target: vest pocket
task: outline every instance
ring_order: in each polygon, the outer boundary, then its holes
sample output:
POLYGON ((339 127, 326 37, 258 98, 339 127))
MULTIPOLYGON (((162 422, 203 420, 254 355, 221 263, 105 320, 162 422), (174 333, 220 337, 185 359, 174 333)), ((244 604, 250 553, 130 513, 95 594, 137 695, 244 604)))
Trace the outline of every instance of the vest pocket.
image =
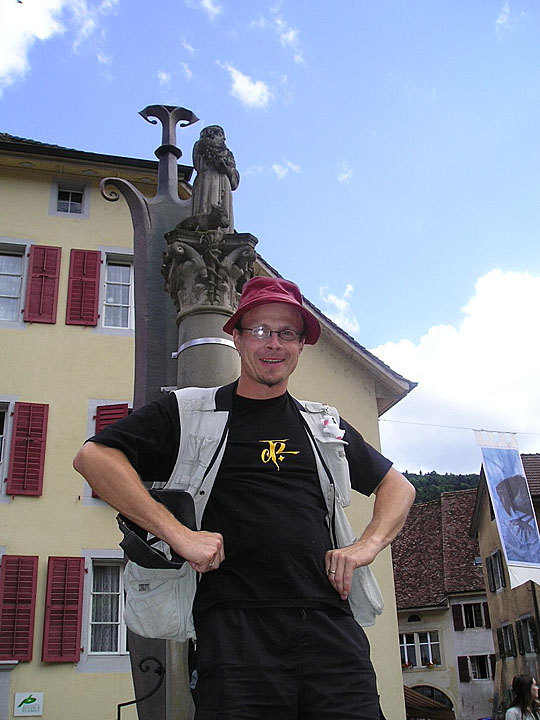
POLYGON ((133 632, 144 637, 167 639, 182 641, 195 637, 192 616, 192 605, 196 588, 196 575, 187 562, 180 570, 154 569, 143 568, 130 561, 126 565, 123 576, 126 593, 124 616, 126 624, 133 632))

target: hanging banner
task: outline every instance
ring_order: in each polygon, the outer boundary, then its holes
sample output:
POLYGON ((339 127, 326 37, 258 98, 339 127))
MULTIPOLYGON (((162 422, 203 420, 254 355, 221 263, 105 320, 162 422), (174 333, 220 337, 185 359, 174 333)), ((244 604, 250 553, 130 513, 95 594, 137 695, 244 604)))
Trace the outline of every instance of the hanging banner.
POLYGON ((476 440, 482 451, 484 472, 509 574, 511 589, 531 580, 540 585, 540 536, 530 493, 516 439, 512 434, 480 431, 475 431, 476 440))

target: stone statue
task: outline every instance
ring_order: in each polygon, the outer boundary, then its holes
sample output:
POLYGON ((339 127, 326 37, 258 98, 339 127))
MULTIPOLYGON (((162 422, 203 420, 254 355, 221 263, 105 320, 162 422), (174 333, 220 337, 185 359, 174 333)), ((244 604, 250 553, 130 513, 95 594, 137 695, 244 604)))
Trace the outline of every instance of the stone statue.
POLYGON ((191 217, 210 215, 217 205, 227 212, 228 225, 220 224, 229 233, 234 233, 233 207, 231 194, 238 186, 240 179, 232 152, 226 147, 224 130, 219 126, 213 125, 203 129, 200 134, 200 138, 195 144, 193 150, 193 164, 197 172, 193 188, 191 217))

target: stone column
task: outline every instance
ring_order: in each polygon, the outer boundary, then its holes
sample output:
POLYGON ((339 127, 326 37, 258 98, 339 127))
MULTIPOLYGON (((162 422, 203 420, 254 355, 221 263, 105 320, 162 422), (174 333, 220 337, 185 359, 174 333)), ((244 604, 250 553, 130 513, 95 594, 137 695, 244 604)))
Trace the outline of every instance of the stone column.
POLYGON ((167 249, 164 255, 163 271, 166 288, 173 300, 177 312, 178 336, 178 348, 175 354, 178 360, 177 387, 199 386, 204 387, 225 384, 235 379, 239 373, 239 359, 230 336, 223 332, 222 327, 236 309, 243 283, 251 277, 255 253, 256 238, 248 233, 237 233, 225 234, 222 229, 203 231, 191 231, 178 227, 166 234, 167 249))

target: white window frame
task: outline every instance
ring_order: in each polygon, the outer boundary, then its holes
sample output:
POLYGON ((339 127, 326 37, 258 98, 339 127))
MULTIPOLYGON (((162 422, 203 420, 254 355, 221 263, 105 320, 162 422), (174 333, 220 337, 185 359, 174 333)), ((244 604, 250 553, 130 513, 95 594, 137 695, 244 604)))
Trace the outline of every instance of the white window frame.
POLYGON ((415 633, 400 633, 399 636, 401 660, 403 669, 406 669, 411 667, 415 668, 418 667, 418 654, 416 646, 416 642, 415 633), (412 643, 410 639, 412 636, 412 643))
POLYGON ((527 616, 519 618, 518 622, 520 623, 523 642, 523 646, 525 654, 535 654, 535 647, 534 638, 532 633, 530 624, 533 619, 531 616, 527 616))
POLYGON ((427 638, 426 642, 420 640, 420 636, 418 641, 420 650, 419 659, 422 667, 426 667, 435 666, 440 667, 442 663, 441 645, 438 630, 427 630, 423 631, 419 631, 418 636, 426 634, 427 638), (422 664, 422 648, 426 648, 429 658, 427 664, 422 664), (438 662, 434 660, 434 648, 438 647, 439 660, 438 662))
POLYGON ((124 591, 122 571, 122 562, 117 560, 98 558, 92 558, 91 565, 90 608, 88 619, 89 624, 88 631, 88 654, 92 656, 120 656, 128 654, 127 645, 127 628, 124 621, 124 591), (103 594, 118 594, 118 619, 105 624, 117 625, 117 650, 93 650, 91 646, 92 642, 92 630, 94 625, 101 624, 93 621, 93 609, 95 599, 103 594), (107 567, 114 567, 118 569, 118 573, 119 585, 117 593, 100 593, 95 591, 93 585, 96 566, 107 567))
POLYGON ((472 603, 463 603, 463 611, 464 629, 474 629, 485 628, 485 620, 483 604, 480 602, 476 602, 472 603), (469 612, 472 624, 468 624, 468 614, 469 612), (475 607, 478 609, 479 617, 475 611, 475 607), (481 624, 477 623, 478 618, 481 624))
POLYGON ((489 654, 483 654, 481 655, 468 656, 469 668, 469 672, 471 681, 477 681, 492 680, 491 660, 489 654), (485 659, 485 664, 487 671, 487 677, 478 677, 479 671, 479 665, 481 659, 485 659))
POLYGON ((13 427, 13 417, 15 403, 19 396, 0 394, 0 409, 4 414, 4 423, 2 447, 0 453, 0 504, 11 502, 11 496, 8 495, 6 490, 7 484, 4 480, 8 476, 10 451, 13 427))
POLYGON ((20 290, 16 315, 13 320, 0 318, 0 328, 12 328, 23 329, 28 324, 24 322, 23 314, 28 272, 28 256, 31 243, 13 238, 0 237, 0 254, 19 255, 22 260, 20 290))
POLYGON ((504 576, 504 569, 503 565, 502 554, 500 550, 495 550, 491 555, 491 561, 493 574, 493 578, 495 587, 495 592, 499 591, 504 589, 505 585, 503 580, 504 576))
POLYGON ((505 658, 510 658, 515 657, 514 653, 517 652, 517 648, 513 645, 517 642, 514 633, 512 623, 508 623, 501 626, 504 653, 505 658))
POLYGON ((400 648, 403 668, 411 667, 416 668, 433 667, 442 668, 442 653, 440 635, 439 630, 419 630, 413 633, 399 633, 400 648), (426 664, 422 664, 422 649, 427 647, 428 661, 426 664), (438 647, 440 662, 434 661, 434 647, 438 647), (409 651, 413 644, 406 637, 414 636, 414 654, 409 651), (420 635, 426 635, 427 642, 420 641, 420 635), (414 656, 409 660, 409 655, 414 656))
POLYGON ((87 673, 87 672, 96 673, 102 672, 107 673, 127 673, 131 670, 129 653, 90 653, 90 629, 91 593, 93 580, 92 573, 93 561, 101 561, 108 564, 116 562, 122 565, 124 560, 124 554, 120 548, 110 549, 86 549, 82 548, 81 555, 85 560, 85 567, 83 597, 83 615, 81 641, 82 650, 80 659, 76 666, 76 672, 87 673))
POLYGON ((134 283, 134 272, 133 257, 127 254, 109 253, 105 253, 105 261, 103 265, 101 315, 101 325, 104 330, 111 331, 133 331, 135 326, 134 283), (115 305, 107 302, 108 269, 110 265, 120 265, 128 267, 130 272, 129 283, 128 322, 127 326, 122 326, 106 325, 106 307, 115 307, 115 305))
POLYGON ((90 200, 91 188, 90 184, 66 178, 57 178, 52 180, 49 204, 49 215, 52 216, 76 219, 88 219, 89 215, 90 200), (82 199, 81 212, 79 213, 58 210, 58 195, 62 191, 82 193, 82 199))

